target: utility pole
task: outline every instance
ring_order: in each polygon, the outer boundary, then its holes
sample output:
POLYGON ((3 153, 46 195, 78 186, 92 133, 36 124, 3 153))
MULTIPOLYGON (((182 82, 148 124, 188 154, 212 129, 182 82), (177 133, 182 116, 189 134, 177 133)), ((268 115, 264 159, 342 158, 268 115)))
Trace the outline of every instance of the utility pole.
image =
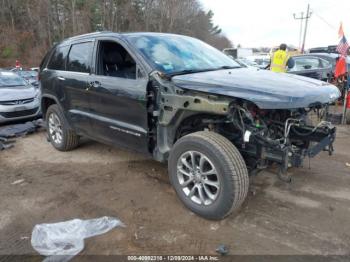
POLYGON ((304 53, 305 45, 306 36, 307 32, 308 21, 311 16, 311 13, 309 12, 310 8, 310 5, 308 4, 307 8, 305 25, 304 34, 303 42, 301 52, 304 53))
POLYGON ((303 20, 305 19, 305 26, 303 40, 301 46, 301 52, 304 53, 306 37, 308 24, 308 20, 310 19, 312 12, 310 12, 310 6, 308 3, 306 14, 306 17, 302 11, 301 16, 297 17, 294 13, 293 15, 295 20, 301 20, 301 26, 299 38, 299 42, 301 41, 302 27, 303 20))
POLYGON ((301 42, 302 36, 302 31, 304 16, 304 12, 301 12, 301 14, 298 18, 298 16, 296 16, 295 12, 293 15, 294 19, 299 20, 301 21, 300 25, 299 40, 299 49, 301 49, 302 41, 301 42))

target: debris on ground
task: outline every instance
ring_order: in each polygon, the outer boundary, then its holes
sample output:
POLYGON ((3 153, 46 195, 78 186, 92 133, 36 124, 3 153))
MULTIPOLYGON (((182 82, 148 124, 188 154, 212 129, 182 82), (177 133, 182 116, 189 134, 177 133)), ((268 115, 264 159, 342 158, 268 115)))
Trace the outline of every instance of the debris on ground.
POLYGON ((350 163, 347 162, 346 165, 348 167, 350 167, 350 163))
POLYGON ((220 255, 224 255, 223 256, 228 254, 229 250, 228 250, 227 246, 226 246, 222 244, 221 244, 217 247, 216 252, 220 254, 220 255))
POLYGON ((32 121, 21 124, 16 124, 8 126, 2 127, 0 129, 0 151, 6 149, 13 147, 15 142, 15 138, 20 137, 36 132, 40 129, 46 128, 45 127, 45 125, 42 119, 32 121))
POLYGON ((24 179, 21 179, 17 180, 11 183, 11 185, 14 185, 19 184, 25 181, 24 179))
MULTIPOLYGON (((75 219, 63 222, 48 224, 40 224, 35 226, 32 233, 31 240, 32 247, 40 254, 46 256, 59 256, 59 261, 68 261, 84 249, 84 239, 105 233, 116 227, 120 226, 124 227, 124 224, 117 218, 104 216, 100 218, 87 220, 75 219)), ((49 258, 48 258, 49 261, 54 261, 55 257, 49 258)))

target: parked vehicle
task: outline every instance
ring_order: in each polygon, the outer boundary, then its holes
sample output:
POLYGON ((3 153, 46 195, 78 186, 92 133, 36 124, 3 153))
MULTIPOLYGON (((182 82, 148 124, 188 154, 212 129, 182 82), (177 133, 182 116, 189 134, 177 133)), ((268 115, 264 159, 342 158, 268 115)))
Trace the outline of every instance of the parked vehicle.
MULTIPOLYGON (((327 61, 331 64, 332 67, 332 71, 334 74, 337 58, 338 60, 339 54, 335 53, 313 53, 311 54, 307 54, 304 56, 309 56, 318 57, 323 59, 327 61)), ((348 68, 350 71, 350 58, 348 57, 346 59, 348 68)))
POLYGON ((0 71, 0 123, 3 123, 15 120, 19 120, 37 117, 40 115, 40 90, 35 88, 23 79, 16 74, 12 72, 8 71, 0 71))
POLYGON ((245 58, 238 58, 234 60, 241 65, 241 66, 251 68, 260 68, 258 64, 255 62, 249 60, 245 58))
MULTIPOLYGON (((326 47, 320 47, 310 48, 308 52, 311 54, 318 53, 322 53, 335 54, 339 55, 338 51, 335 49, 337 49, 337 45, 330 45, 326 47)), ((350 50, 348 50, 348 55, 350 55, 350 50)))
POLYGON ((271 59, 269 55, 267 54, 264 55, 262 54, 258 55, 255 55, 246 57, 247 60, 253 62, 257 64, 260 69, 266 69, 270 64, 271 59))
MULTIPOLYGON (((334 73, 335 73, 336 62, 339 56, 339 54, 337 53, 311 53, 304 56, 309 56, 318 57, 327 61, 331 64, 331 76, 329 82, 334 83, 340 90, 342 94, 342 97, 344 97, 344 93, 346 88, 348 84, 345 79, 345 81, 344 81, 341 79, 335 79, 334 73)), ((350 79, 350 60, 349 56, 347 56, 346 61, 347 62, 348 74, 347 79, 350 79)))
POLYGON ((307 116, 311 110, 323 110, 340 95, 336 87, 324 82, 289 74, 277 74, 269 71, 244 68, 221 52, 197 39, 178 35, 150 33, 132 33, 120 34, 109 32, 101 32, 70 38, 56 45, 45 57, 40 67, 40 77, 42 92, 41 106, 47 123, 48 137, 54 147, 61 151, 71 150, 78 146, 80 135, 108 144, 127 147, 151 155, 155 160, 168 163, 170 181, 182 202, 194 212, 208 219, 221 219, 239 208, 247 196, 249 181, 248 173, 252 174, 274 163, 280 166, 279 176, 284 179, 290 178, 286 173, 287 167, 299 167, 305 155, 312 157, 325 149, 332 153, 332 144, 335 138, 335 128, 325 121, 315 126, 308 125, 307 116))
POLYGON ((307 55, 302 55, 298 56, 294 56, 293 59, 295 63, 294 67, 288 69, 288 73, 304 76, 316 79, 327 82, 331 81, 332 75, 332 64, 326 60, 315 56, 307 55))

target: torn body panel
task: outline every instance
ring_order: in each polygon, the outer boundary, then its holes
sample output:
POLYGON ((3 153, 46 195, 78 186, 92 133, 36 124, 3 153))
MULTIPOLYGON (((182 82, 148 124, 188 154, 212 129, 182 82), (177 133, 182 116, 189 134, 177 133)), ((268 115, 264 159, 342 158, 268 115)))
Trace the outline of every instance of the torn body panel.
POLYGON ((323 150, 333 151, 333 142, 335 138, 335 128, 326 122, 322 122, 315 126, 308 123, 308 114, 313 110, 328 110, 318 103, 311 108, 283 109, 262 109, 252 102, 238 98, 201 92, 181 88, 155 73, 153 80, 157 95, 156 101, 157 109, 152 113, 155 118, 156 140, 153 156, 160 161, 166 161, 169 153, 176 140, 189 133, 204 130, 210 130, 219 133, 227 138, 238 148, 245 159, 248 167, 251 172, 263 169, 273 163, 277 163, 280 168, 280 173, 285 173, 289 167, 298 167, 302 165, 304 157, 313 157, 323 150))

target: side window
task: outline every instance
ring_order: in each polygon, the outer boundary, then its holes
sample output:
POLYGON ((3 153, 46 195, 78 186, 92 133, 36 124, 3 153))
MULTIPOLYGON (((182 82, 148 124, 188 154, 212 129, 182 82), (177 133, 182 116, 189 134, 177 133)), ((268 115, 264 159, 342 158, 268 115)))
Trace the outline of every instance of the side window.
POLYGON ((320 59, 320 62, 321 68, 326 68, 330 67, 330 63, 327 61, 323 59, 320 59))
POLYGON ((124 47, 117 43, 113 41, 100 41, 98 46, 97 67, 97 74, 106 76, 123 78, 130 79, 136 79, 137 73, 137 66, 135 61, 124 47))
POLYGON ((67 67, 67 71, 81 72, 88 73, 90 72, 90 60, 92 51, 93 43, 94 42, 84 42, 86 43, 81 43, 72 45, 68 56, 67 67))
POLYGON ((302 71, 307 70, 320 68, 320 61, 316 58, 310 58, 305 57, 301 58, 295 58, 295 65, 294 67, 289 70, 291 71, 302 71))
POLYGON ((68 51, 69 51, 69 46, 64 46, 62 47, 57 47, 54 51, 53 55, 52 55, 48 65, 48 69, 59 70, 65 70, 65 63, 68 51))

